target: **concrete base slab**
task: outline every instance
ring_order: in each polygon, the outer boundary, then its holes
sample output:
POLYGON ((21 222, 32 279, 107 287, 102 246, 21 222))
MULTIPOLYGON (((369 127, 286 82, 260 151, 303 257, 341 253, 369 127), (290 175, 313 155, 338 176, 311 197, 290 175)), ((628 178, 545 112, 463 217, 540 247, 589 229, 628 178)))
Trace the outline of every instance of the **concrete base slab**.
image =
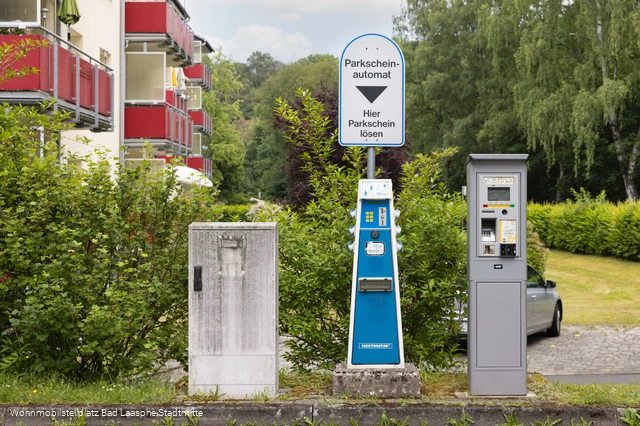
POLYGON ((503 395, 489 396, 485 395, 479 396, 472 396, 467 392, 455 392, 455 396, 460 399, 468 399, 471 397, 486 399, 513 399, 532 398, 536 398, 537 394, 533 392, 529 392, 525 395, 503 395))
POLYGON ((338 395, 349 394, 363 396, 371 396, 376 395, 381 398, 394 398, 419 397, 421 384, 418 370, 415 365, 409 363, 402 369, 347 369, 347 363, 341 363, 336 366, 333 375, 333 395, 338 395))

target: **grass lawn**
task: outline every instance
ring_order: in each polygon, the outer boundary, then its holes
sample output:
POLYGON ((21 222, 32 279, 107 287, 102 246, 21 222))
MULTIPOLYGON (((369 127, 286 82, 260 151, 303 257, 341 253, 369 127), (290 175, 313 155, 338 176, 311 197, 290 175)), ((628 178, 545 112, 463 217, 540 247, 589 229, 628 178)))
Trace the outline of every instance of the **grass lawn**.
POLYGON ((151 403, 156 404, 173 402, 177 394, 176 386, 168 383, 151 380, 137 380, 117 381, 101 380, 94 382, 81 382, 50 374, 30 374, 16 375, 0 372, 0 403, 25 404, 60 404, 64 403, 85 404, 138 404, 151 403))
POLYGON ((564 324, 583 325, 609 325, 640 326, 640 262, 633 262, 607 257, 574 254, 567 252, 555 250, 551 250, 548 260, 545 274, 546 278, 557 282, 557 289, 562 298, 565 309, 564 324))

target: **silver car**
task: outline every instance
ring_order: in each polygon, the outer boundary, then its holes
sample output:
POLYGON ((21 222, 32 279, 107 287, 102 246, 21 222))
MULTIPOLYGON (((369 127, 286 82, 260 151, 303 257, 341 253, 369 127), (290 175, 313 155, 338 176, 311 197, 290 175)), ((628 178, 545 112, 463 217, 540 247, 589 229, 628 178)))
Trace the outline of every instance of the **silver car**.
MULTIPOLYGON (((527 335, 531 335, 546 330, 547 335, 551 337, 556 337, 560 335, 561 329, 561 323, 563 316, 563 306, 561 298, 555 288, 557 284, 553 281, 544 279, 540 273, 534 269, 531 265, 527 265, 527 298, 526 302, 527 310, 527 335)), ((458 335, 463 338, 467 335, 468 329, 468 325, 466 313, 466 305, 462 310, 462 306, 456 301, 456 311, 458 315, 460 327, 458 335)))

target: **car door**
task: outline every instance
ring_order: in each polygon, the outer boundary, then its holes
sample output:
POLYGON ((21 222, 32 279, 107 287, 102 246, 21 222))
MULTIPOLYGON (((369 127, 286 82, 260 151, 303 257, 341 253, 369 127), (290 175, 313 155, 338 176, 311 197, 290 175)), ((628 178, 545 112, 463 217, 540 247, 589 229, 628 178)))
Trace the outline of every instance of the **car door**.
POLYGON ((546 280, 541 277, 543 284, 543 290, 537 300, 536 315, 539 315, 539 327, 549 328, 552 325, 556 301, 555 293, 556 294, 555 289, 549 287, 546 280))
POLYGON ((540 274, 528 264, 527 269, 527 332, 540 328, 542 326, 543 320, 540 311, 540 307, 539 305, 540 301, 544 299, 545 293, 544 281, 540 274))

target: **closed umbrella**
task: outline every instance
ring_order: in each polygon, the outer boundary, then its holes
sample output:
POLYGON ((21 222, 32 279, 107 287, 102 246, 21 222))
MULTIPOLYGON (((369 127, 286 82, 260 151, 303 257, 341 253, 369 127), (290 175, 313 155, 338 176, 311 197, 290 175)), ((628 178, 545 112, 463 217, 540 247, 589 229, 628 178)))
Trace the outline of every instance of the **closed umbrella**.
POLYGON ((69 42, 70 40, 70 25, 78 22, 81 16, 79 10, 76 0, 62 0, 60 7, 57 14, 59 20, 67 25, 67 36, 69 42))

